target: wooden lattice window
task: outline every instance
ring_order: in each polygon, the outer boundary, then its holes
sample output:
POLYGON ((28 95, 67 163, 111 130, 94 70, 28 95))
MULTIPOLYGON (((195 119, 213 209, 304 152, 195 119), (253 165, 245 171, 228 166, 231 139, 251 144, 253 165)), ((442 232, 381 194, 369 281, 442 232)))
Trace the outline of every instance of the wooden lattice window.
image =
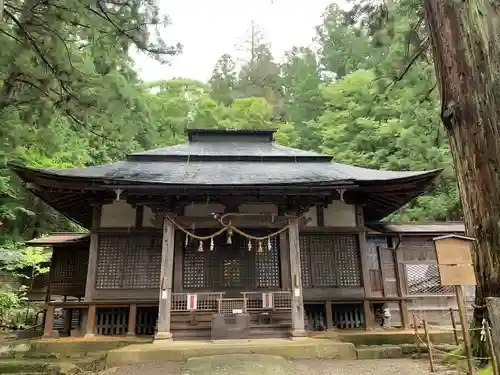
POLYGON ((51 293, 57 295, 69 295, 79 297, 84 295, 88 263, 88 247, 66 246, 54 247, 53 256, 53 267, 51 270, 51 293))
POLYGON ((205 252, 198 252, 197 244, 193 241, 190 241, 184 248, 183 271, 183 287, 189 289, 205 288, 207 284, 206 256, 205 252))
POLYGON ((361 286, 360 260, 360 256, 358 244, 358 239, 356 235, 344 235, 340 236, 334 236, 334 240, 333 243, 338 262, 339 287, 354 287, 361 286))
MULTIPOLYGON (((214 248, 210 252, 210 240, 204 241, 203 252, 198 252, 199 241, 191 241, 184 248, 183 271, 183 288, 188 289, 204 289, 214 291, 232 289, 250 290, 257 289, 279 289, 281 284, 278 242, 276 238, 272 238, 270 249, 267 240, 263 241, 260 248, 258 242, 252 241, 251 251, 248 247, 248 240, 234 233, 231 244, 227 244, 226 236, 219 236, 214 239, 214 248)), ((206 235, 205 231, 199 231, 199 235, 206 235)), ((257 236, 265 233, 255 232, 257 236)))
POLYGON ((99 235, 97 271, 96 278, 96 289, 116 289, 120 288, 131 289, 150 289, 157 288, 160 278, 161 256, 161 235, 99 235))
POLYGON ((311 265, 310 257, 309 240, 309 236, 303 235, 299 236, 300 250, 300 259, 301 273, 302 285, 305 289, 311 287, 310 271, 311 265))
POLYGON ((281 284, 280 281, 280 270, 279 263, 280 265, 277 236, 271 238, 271 247, 270 249, 268 241, 264 241, 260 250, 258 248, 255 253, 255 260, 256 282, 255 287, 258 289, 266 289, 279 288, 281 284))
POLYGON ((304 234, 300 236, 301 256, 301 268, 303 287, 307 288, 316 287, 320 288, 331 287, 356 287, 361 286, 361 278, 359 252, 358 240, 356 235, 309 234, 304 234))

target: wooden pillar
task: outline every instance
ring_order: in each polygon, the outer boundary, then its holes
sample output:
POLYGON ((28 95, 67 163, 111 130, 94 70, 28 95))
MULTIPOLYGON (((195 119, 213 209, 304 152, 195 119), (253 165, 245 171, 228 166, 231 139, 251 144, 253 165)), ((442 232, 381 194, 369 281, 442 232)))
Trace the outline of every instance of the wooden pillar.
POLYGON ((72 322, 72 317, 73 309, 69 308, 66 308, 65 310, 64 329, 64 333, 68 335, 69 336, 71 336, 72 322))
POLYGON ((55 309, 54 306, 53 306, 48 305, 46 311, 45 317, 44 330, 43 337, 52 337, 53 328, 54 316, 55 309))
MULTIPOLYGON (((401 251, 399 250, 399 246, 401 242, 401 238, 399 238, 396 246, 392 246, 393 252, 395 272, 397 291, 399 297, 405 298, 406 296, 403 285, 403 279, 401 275, 401 266, 402 262, 401 257, 401 251)), ((408 306, 406 299, 401 299, 399 303, 401 318, 402 329, 407 329, 411 328, 409 317, 408 306)))
POLYGON ((299 233, 298 218, 290 220, 289 234, 290 268, 292 287, 292 326, 291 337, 294 338, 307 336, 305 329, 304 310, 300 264, 300 250, 299 233))
POLYGON ((175 240, 174 259, 174 268, 173 293, 181 293, 183 290, 183 260, 184 244, 185 238, 183 233, 179 232, 181 235, 176 236, 175 240))
POLYGON ((95 205, 93 209, 92 227, 91 230, 89 252, 88 266, 86 283, 85 294, 85 301, 91 301, 93 297, 95 289, 95 284, 97 267, 98 249, 98 239, 99 241, 97 230, 100 226, 101 220, 101 205, 95 205))
POLYGON ((334 326, 333 313, 332 306, 332 302, 330 301, 325 301, 326 328, 329 329, 335 328, 334 326))
POLYGON ((92 337, 95 335, 96 319, 96 305, 92 304, 90 304, 88 309, 87 322, 85 337, 92 337))
POLYGON ((175 229, 172 223, 164 216, 163 224, 162 255, 160 287, 159 309, 159 313, 155 340, 168 340, 172 339, 172 335, 170 331, 170 324, 171 302, 173 279, 174 251, 175 247, 175 229))
POLYGON ((366 233, 364 226, 364 218, 363 209, 361 205, 355 205, 356 218, 356 222, 357 226, 363 228, 358 235, 358 239, 360 255, 360 263, 362 278, 362 283, 364 291, 365 299, 363 305, 364 314, 365 318, 365 329, 369 329, 373 327, 373 320, 369 319, 372 315, 370 307, 370 303, 371 292, 369 272, 368 265, 369 262, 367 258, 368 254, 367 246, 366 233))
POLYGON ((56 261, 56 250, 53 246, 52 249, 52 254, 50 262, 50 266, 49 271, 47 288, 46 292, 45 301, 47 303, 49 303, 51 299, 51 290, 55 267, 56 261))
POLYGON ((129 308, 129 315, 127 333, 128 336, 135 336, 136 327, 137 315, 137 305, 135 304, 131 304, 129 308))
POLYGON ((363 306, 365 317, 364 328, 366 329, 370 329, 374 327, 375 323, 375 318, 373 310, 371 308, 371 304, 369 300, 365 300, 364 302, 363 300, 363 306))
POLYGON ((290 258, 289 243, 286 232, 283 232, 278 235, 279 247, 281 275, 281 284, 282 290, 291 291, 292 289, 291 279, 290 272, 290 258))

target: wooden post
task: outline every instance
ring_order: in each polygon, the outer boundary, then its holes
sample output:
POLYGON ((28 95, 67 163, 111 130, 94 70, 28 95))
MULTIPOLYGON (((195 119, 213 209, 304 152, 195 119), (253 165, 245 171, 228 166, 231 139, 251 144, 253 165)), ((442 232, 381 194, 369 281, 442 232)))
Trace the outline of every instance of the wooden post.
POLYGON ((90 304, 88 310, 87 322, 86 331, 85 337, 92 337, 95 335, 96 319, 96 305, 92 304, 90 304))
POLYGON ((463 288, 462 286, 454 286, 455 290, 456 296, 459 312, 463 336, 467 358, 468 366, 468 371, 469 375, 473 375, 476 373, 475 368, 470 338, 466 313, 466 308, 464 299, 463 288))
POLYGON ((489 324, 487 320, 485 318, 484 322, 483 327, 486 333, 487 340, 490 351, 493 374, 494 375, 500 375, 499 372, 498 363, 494 348, 494 346, 489 324))
POLYGON ((325 301, 325 305, 326 325, 327 329, 330 329, 334 328, 333 314, 332 307, 332 302, 330 301, 325 301))
POLYGON ((183 266, 184 244, 184 240, 185 238, 183 234, 178 231, 177 233, 182 235, 177 235, 175 238, 174 261, 174 268, 173 273, 174 271, 173 289, 172 289, 174 293, 181 293, 183 290, 183 266))
POLYGON ((72 315, 73 309, 69 308, 67 308, 65 309, 64 328, 64 333, 68 335, 69 336, 71 336, 72 320, 72 315))
POLYGON ((281 273, 281 278, 282 290, 292 291, 291 277, 290 272, 290 257, 289 244, 288 237, 286 232, 283 232, 278 235, 279 247, 280 251, 279 252, 280 257, 281 273))
MULTIPOLYGON (((398 296, 403 298, 406 297, 404 286, 404 281, 402 275, 401 268, 402 261, 401 256, 401 252, 399 249, 400 243, 401 245, 402 238, 400 237, 396 246, 391 246, 393 253, 394 268, 395 272, 396 284, 397 292, 398 296)), ((401 319, 402 327, 404 329, 410 328, 409 316, 408 307, 408 301, 405 299, 401 299, 399 303, 401 319)))
POLYGON ((469 375, 473 375, 476 373, 466 313, 466 309, 463 289, 463 285, 476 285, 476 279, 473 266, 472 267, 471 244, 476 239, 469 237, 454 235, 447 235, 433 238, 435 246, 441 284, 442 285, 454 286, 455 290, 463 336, 467 358, 469 375))
POLYGON ((369 300, 364 300, 363 302, 363 306, 365 318, 364 326, 365 330, 372 329, 374 329, 373 328, 375 324, 375 317, 373 312, 371 308, 371 304, 369 300))
POLYGON ((308 336, 305 330, 304 311, 302 289, 302 285, 300 265, 300 250, 299 235, 298 218, 290 219, 289 234, 290 267, 292 290, 292 313, 291 311, 292 325, 291 338, 304 337, 308 336))
POLYGON ((48 303, 51 301, 51 288, 56 262, 56 251, 53 246, 52 249, 52 256, 51 256, 49 272, 48 278, 48 282, 45 299, 45 302, 48 303))
MULTIPOLYGON (((364 228, 364 220, 363 207, 360 205, 356 205, 355 208, 356 219, 356 223, 358 227, 363 227, 362 231, 358 233, 358 238, 360 257, 360 263, 362 279, 362 283, 365 297, 368 301, 371 296, 370 278, 369 274, 368 263, 369 263, 366 237, 366 232, 364 228)), ((373 321, 371 321, 367 318, 371 315, 370 307, 370 303, 364 303, 363 305, 365 320, 365 330, 373 328, 373 321)))
POLYGON ((500 298, 496 297, 486 298, 486 303, 489 320, 491 324, 491 333, 492 347, 493 349, 491 355, 496 359, 497 367, 500 362, 500 298))
POLYGON ((131 304, 129 308, 129 315, 128 322, 127 335, 130 336, 135 336, 136 327, 137 313, 137 305, 135 304, 131 304))
POLYGON ((45 320, 43 337, 52 337, 53 328, 54 316, 55 309, 54 306, 53 306, 48 305, 46 311, 45 320))
POLYGON ((171 301, 173 281, 174 250, 175 248, 175 228, 171 221, 164 215, 163 224, 162 253, 159 306, 159 311, 157 331, 155 336, 155 340, 168 340, 172 339, 172 335, 170 331, 171 327, 170 317, 171 311, 171 301))
POLYGON ((101 219, 101 205, 95 205, 93 209, 92 227, 91 230, 89 252, 88 266, 86 283, 85 294, 85 301, 91 301, 95 290, 95 283, 97 270, 98 246, 99 236, 96 230, 100 227, 101 219))
POLYGON ((435 372, 435 368, 434 363, 432 352, 432 344, 430 338, 430 336, 428 330, 427 321, 425 320, 423 320, 424 329, 428 352, 430 365, 430 370, 431 372, 435 372))
POLYGON ((453 308, 450 308, 450 314, 452 326, 454 334, 455 341, 457 346, 460 345, 457 328, 456 325, 453 308))
POLYGON ((414 332, 415 338, 415 342, 417 354, 418 357, 420 357, 421 352, 421 348, 419 336, 418 331, 418 323, 415 314, 412 315, 413 321, 414 332))

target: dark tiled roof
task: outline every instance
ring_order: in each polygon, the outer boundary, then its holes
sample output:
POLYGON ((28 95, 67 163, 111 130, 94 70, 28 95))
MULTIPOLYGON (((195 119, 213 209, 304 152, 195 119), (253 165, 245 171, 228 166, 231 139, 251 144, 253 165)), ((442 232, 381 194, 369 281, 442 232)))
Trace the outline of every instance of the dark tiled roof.
POLYGON ((57 169, 42 169, 38 171, 55 176, 90 179, 95 180, 110 180, 114 182, 151 183, 174 185, 262 185, 355 182, 385 181, 437 175, 438 171, 418 172, 379 171, 331 162, 331 157, 313 152, 295 149, 278 145, 272 141, 273 130, 246 130, 238 131, 222 129, 212 130, 197 129, 189 131, 189 143, 129 155, 126 161, 103 165, 83 168, 57 169))
POLYGON ((269 191, 279 187, 279 194, 290 194, 294 191, 308 192, 312 189, 321 190, 322 194, 333 195, 335 188, 346 187, 359 189, 353 194, 364 194, 367 202, 364 208, 366 220, 379 220, 405 204, 425 190, 439 174, 439 170, 416 172, 380 171, 331 162, 331 157, 313 152, 294 149, 278 145, 273 142, 273 130, 217 130, 197 129, 188 132, 189 143, 129 155, 125 161, 83 168, 55 169, 37 169, 11 164, 11 168, 26 182, 42 187, 32 192, 69 217, 89 228, 91 218, 90 204, 95 198, 93 192, 110 190, 110 185, 126 186, 130 190, 132 185, 142 185, 142 189, 158 188, 165 191, 161 194, 176 191, 196 191, 203 192, 203 188, 224 189, 226 194, 233 187, 249 190, 259 189, 269 191), (66 190, 53 191, 52 186, 66 186, 66 190))
POLYGON ((438 171, 422 172, 406 172, 380 171, 350 166, 337 163, 309 162, 299 163, 287 162, 211 161, 200 160, 191 162, 175 161, 137 162, 125 161, 109 164, 84 168, 54 169, 40 169, 40 171, 50 175, 65 177, 73 177, 97 180, 112 180, 116 182, 124 181, 139 183, 154 183, 174 185, 259 185, 282 184, 323 183, 333 183, 347 181, 362 182, 388 181, 420 176, 421 177, 437 175, 438 171))

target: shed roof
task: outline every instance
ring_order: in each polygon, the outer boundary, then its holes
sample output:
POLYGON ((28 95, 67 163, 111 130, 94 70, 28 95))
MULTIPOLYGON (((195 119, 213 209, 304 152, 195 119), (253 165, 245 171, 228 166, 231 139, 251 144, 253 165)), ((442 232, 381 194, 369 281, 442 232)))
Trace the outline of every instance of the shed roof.
POLYGON ((42 246, 49 246, 65 244, 70 243, 75 243, 82 242, 88 240, 90 236, 89 233, 52 233, 52 234, 27 241, 25 243, 29 245, 42 246))
POLYGON ((370 223, 366 225, 377 232, 386 234, 389 233, 393 233, 422 234, 429 234, 452 233, 465 233, 465 227, 463 222, 448 222, 408 223, 387 223, 380 222, 376 223, 370 223))

